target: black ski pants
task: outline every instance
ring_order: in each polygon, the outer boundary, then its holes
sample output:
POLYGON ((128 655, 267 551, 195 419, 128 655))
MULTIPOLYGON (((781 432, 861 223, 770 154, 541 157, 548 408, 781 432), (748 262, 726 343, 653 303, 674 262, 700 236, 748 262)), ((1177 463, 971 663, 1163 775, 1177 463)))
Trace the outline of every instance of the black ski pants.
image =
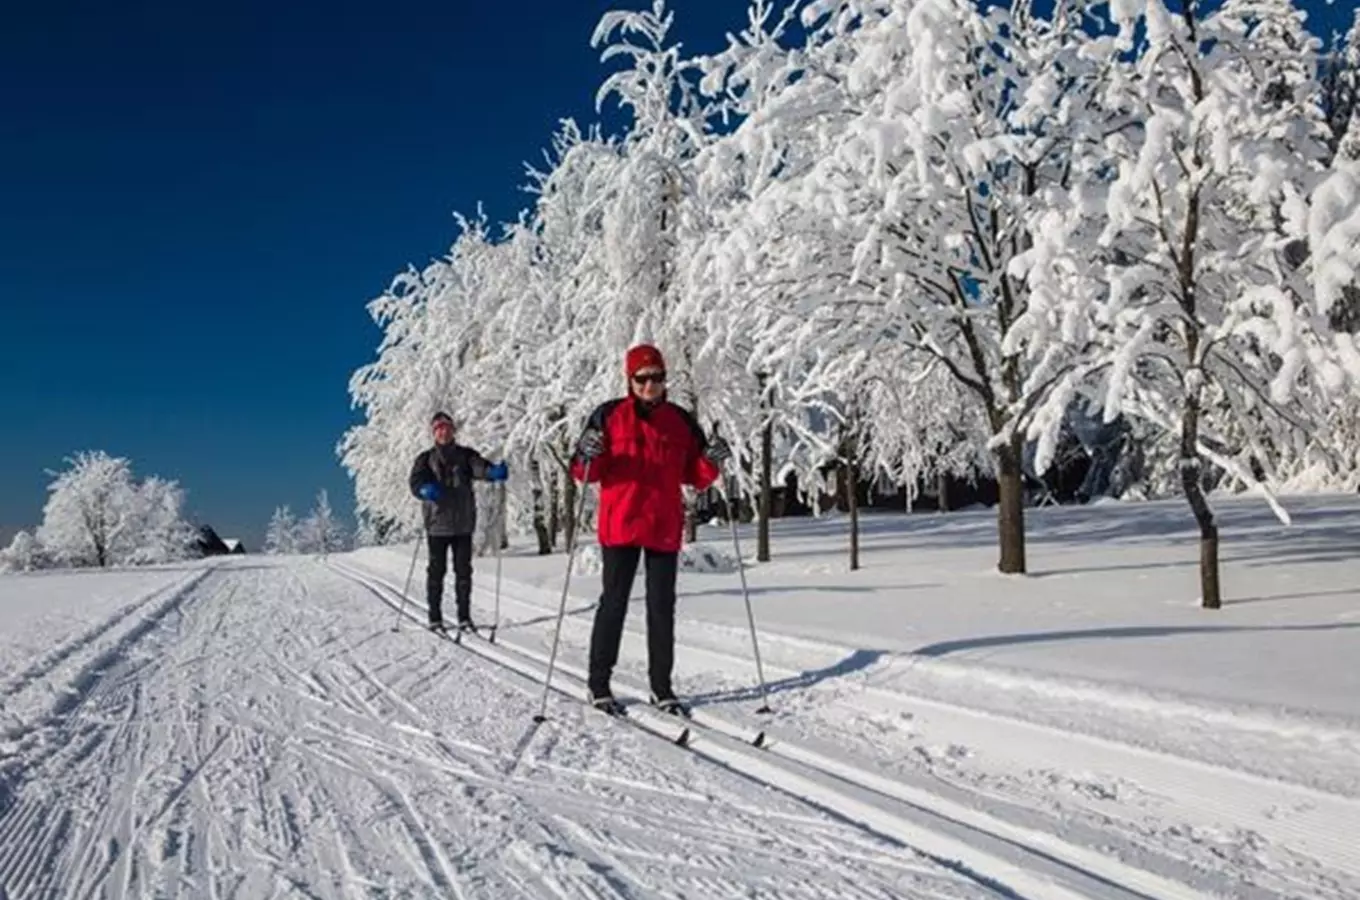
MULTIPOLYGON (((603 590, 593 624, 589 662, 589 689, 594 697, 610 695, 610 679, 617 661, 633 582, 644 551, 639 547, 601 547, 603 567, 603 590)), ((645 550, 646 622, 650 687, 654 696, 665 699, 674 696, 671 680, 674 658, 674 626, 678 554, 645 550)))
POLYGON ((448 536, 428 535, 427 599, 429 619, 431 623, 442 622, 442 603, 444 584, 448 566, 448 556, 452 556, 455 579, 455 597, 459 621, 470 618, 470 601, 472 586, 472 565, 473 539, 471 535, 456 535, 448 536))

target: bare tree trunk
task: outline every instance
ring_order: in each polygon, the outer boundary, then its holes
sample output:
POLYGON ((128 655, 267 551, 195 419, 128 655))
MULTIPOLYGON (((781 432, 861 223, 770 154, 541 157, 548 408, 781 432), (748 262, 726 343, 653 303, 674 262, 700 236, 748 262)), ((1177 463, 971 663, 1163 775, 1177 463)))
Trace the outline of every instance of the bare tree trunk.
POLYGON ((530 463, 533 486, 532 498, 533 508, 533 526, 537 540, 538 555, 549 555, 552 551, 552 535, 548 527, 545 505, 545 492, 543 483, 541 466, 535 457, 530 463))
POLYGON ((1180 471, 1182 488, 1200 530, 1200 580, 1202 609, 1221 609, 1221 591, 1218 554, 1219 536, 1214 516, 1204 495, 1201 481, 1202 464, 1198 451, 1199 400, 1197 396, 1188 396, 1183 413, 1180 453, 1180 471))
POLYGON ((853 449, 845 469, 847 485, 851 528, 850 535, 850 570, 855 571, 860 568, 859 551, 860 542, 858 492, 859 486, 857 453, 853 449))
MULTIPOLYGON (((1197 289, 1195 255, 1199 233, 1200 194, 1198 185, 1191 193, 1187 204, 1179 254, 1172 250, 1172 257, 1177 263, 1181 305, 1185 324, 1186 356, 1190 366, 1186 374, 1185 404, 1182 415, 1180 453, 1180 470, 1182 487, 1200 530, 1200 562, 1201 604, 1204 609, 1221 609, 1218 555, 1218 531, 1213 514, 1204 496, 1201 481, 1202 465, 1198 448, 1198 434, 1203 374, 1199 350, 1201 338, 1197 309, 1197 289)), ((1193 93, 1197 101, 1206 95, 1199 72, 1192 66, 1189 71, 1193 93)), ((1183 13, 1191 38, 1197 40, 1195 25, 1195 4, 1186 4, 1183 13)), ((1191 158, 1196 169, 1203 164, 1197 146, 1191 158)))
POLYGON ((860 419, 857 408, 852 413, 849 433, 842 440, 840 452, 843 461, 839 486, 844 493, 844 503, 850 519, 850 571, 859 570, 859 504, 858 500, 859 482, 860 419))
POLYGON ((949 484, 950 482, 948 473, 940 472, 937 477, 938 508, 942 513, 951 509, 949 502, 949 484))
POLYGON ((98 506, 93 512, 82 501, 82 518, 92 543, 95 552, 97 564, 101 568, 107 567, 109 538, 104 505, 102 500, 97 500, 98 506))
POLYGON ((1024 439, 1018 435, 997 451, 999 499, 998 508, 998 524, 1000 547, 999 571, 1006 574, 1022 574, 1026 572, 1026 560, 1021 459, 1024 439))

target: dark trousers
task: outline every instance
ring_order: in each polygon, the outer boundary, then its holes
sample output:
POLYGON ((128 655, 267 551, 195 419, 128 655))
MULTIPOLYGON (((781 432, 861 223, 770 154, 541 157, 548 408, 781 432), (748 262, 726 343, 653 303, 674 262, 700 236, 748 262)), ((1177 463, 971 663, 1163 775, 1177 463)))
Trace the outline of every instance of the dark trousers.
MULTIPOLYGON (((603 575, 603 590, 594 620, 589 659, 589 688, 593 696, 610 695, 610 679, 617 661, 633 582, 644 551, 638 547, 602 547, 603 575)), ((652 693, 659 698, 674 697, 671 680, 674 659, 674 624, 678 554, 646 550, 645 557, 646 616, 650 684, 652 693)))
POLYGON ((429 618, 430 623, 442 622, 442 602, 444 582, 448 565, 447 556, 452 555, 455 577, 455 597, 459 621, 470 618, 470 601, 472 585, 472 562, 473 540, 471 535, 440 536, 430 535, 428 539, 427 598, 429 618))

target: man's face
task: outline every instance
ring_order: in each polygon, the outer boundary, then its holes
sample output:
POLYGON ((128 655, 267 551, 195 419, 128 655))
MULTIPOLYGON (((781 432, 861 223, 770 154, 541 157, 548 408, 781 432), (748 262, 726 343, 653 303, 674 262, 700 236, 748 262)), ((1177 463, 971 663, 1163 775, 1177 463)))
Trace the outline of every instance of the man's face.
POLYGON ((433 435, 436 443, 440 445, 447 445, 453 440, 454 430, 452 423, 443 419, 434 422, 432 426, 433 435))
POLYGON ((666 374, 664 370, 658 367, 646 367, 633 374, 631 381, 633 390, 636 396, 646 402, 655 402, 661 398, 665 392, 666 374))

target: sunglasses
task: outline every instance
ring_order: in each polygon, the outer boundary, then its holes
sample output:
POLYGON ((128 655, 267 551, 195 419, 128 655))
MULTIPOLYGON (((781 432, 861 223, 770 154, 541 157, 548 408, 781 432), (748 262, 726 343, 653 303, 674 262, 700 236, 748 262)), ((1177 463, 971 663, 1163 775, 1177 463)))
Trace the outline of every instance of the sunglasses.
POLYGON ((651 383, 659 384, 663 384, 667 381, 667 376, 665 372, 660 372, 656 373, 642 373, 634 375, 632 379, 636 384, 643 385, 651 383))

